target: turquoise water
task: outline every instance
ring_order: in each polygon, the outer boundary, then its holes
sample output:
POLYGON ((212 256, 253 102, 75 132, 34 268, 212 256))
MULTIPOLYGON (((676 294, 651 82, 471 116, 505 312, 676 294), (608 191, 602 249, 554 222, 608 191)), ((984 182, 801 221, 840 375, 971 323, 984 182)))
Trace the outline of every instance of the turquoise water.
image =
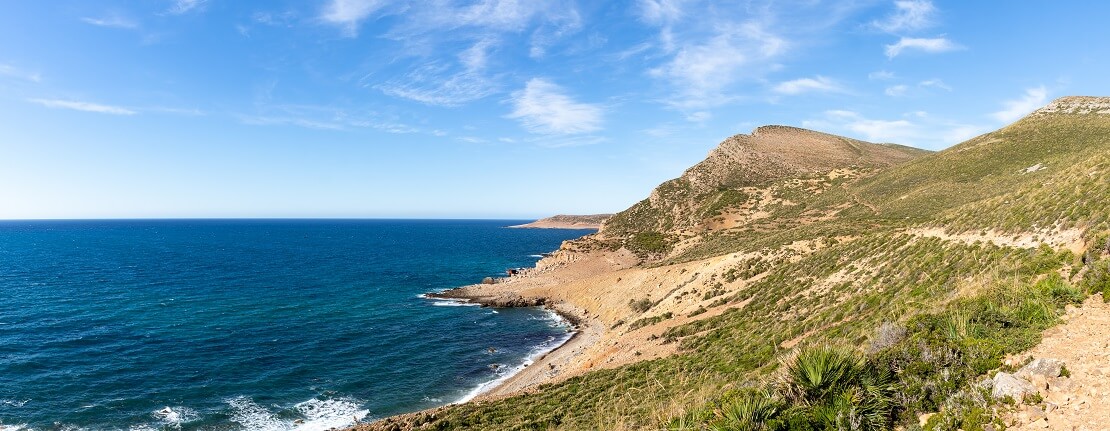
POLYGON ((556 249, 562 241, 587 233, 574 230, 505 229, 506 221, 286 220, 215 220, 207 221, 120 221, 0 222, 0 429, 26 429, 323 430, 465 399, 524 364, 529 357, 563 342, 569 330, 556 316, 539 309, 490 309, 420 298, 419 294, 469 284, 508 268, 533 265, 539 253, 556 249))

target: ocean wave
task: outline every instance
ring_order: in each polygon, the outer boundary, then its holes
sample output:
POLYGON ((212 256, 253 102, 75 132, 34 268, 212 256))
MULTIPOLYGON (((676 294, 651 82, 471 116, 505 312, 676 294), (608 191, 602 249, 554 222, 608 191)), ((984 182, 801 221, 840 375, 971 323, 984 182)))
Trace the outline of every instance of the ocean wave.
POLYGON ((470 302, 464 299, 443 298, 435 297, 431 297, 426 293, 415 295, 418 298, 432 301, 431 305, 436 306, 480 306, 480 304, 470 302))
POLYGON ((325 400, 313 399, 294 405, 292 411, 301 418, 284 418, 246 397, 238 397, 227 401, 231 408, 230 420, 239 424, 246 431, 325 431, 330 429, 348 427, 364 419, 369 415, 369 411, 361 408, 361 403, 351 399, 331 399, 325 400))
POLYGON ((190 422, 200 419, 200 414, 196 411, 187 407, 178 406, 174 407, 166 407, 152 413, 152 415, 168 425, 179 427, 184 423, 190 422))
POLYGON ((480 306, 480 304, 462 301, 456 300, 437 300, 430 305, 437 306, 460 307, 476 306, 480 306))
POLYGON ((532 254, 528 256, 534 258, 542 258, 545 256, 538 254, 532 254))
POLYGON ((30 429, 26 427, 26 424, 10 425, 0 424, 0 431, 29 431, 30 429))
MULTIPOLYGON (((540 358, 563 345, 573 337, 574 331, 569 331, 560 337, 551 337, 534 347, 529 353, 521 364, 515 367, 508 367, 501 364, 493 370, 494 379, 480 384, 475 387, 458 399, 455 403, 465 403, 509 380, 540 358)), ((547 310, 549 319, 555 319, 555 323, 564 327, 570 328, 569 322, 553 311, 547 310)))
POLYGON ((26 403, 30 401, 30 399, 20 401, 16 400, 2 399, 0 402, 0 406, 6 406, 18 408, 23 407, 26 403))

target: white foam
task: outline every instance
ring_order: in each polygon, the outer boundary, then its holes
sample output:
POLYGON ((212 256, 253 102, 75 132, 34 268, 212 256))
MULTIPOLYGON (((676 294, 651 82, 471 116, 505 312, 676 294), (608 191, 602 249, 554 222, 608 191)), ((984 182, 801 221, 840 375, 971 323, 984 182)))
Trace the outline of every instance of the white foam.
POLYGON ((468 302, 457 300, 437 300, 430 305, 437 306, 459 307, 466 306, 480 306, 480 304, 468 302))
MULTIPOLYGON (((501 366, 494 371, 495 379, 478 385, 454 403, 465 403, 507 381, 531 365, 538 359, 561 346, 571 339, 574 335, 574 331, 569 331, 560 337, 551 337, 546 341, 533 348, 526 357, 522 364, 512 368, 501 366)), ((546 309, 547 313, 547 319, 553 319, 553 326, 570 327, 569 322, 553 311, 546 309)))
POLYGON ((0 424, 0 431, 30 431, 30 429, 24 424, 12 425, 8 425, 0 424))
POLYGON ((294 405, 293 410, 302 417, 295 419, 288 419, 280 418, 268 409, 259 405, 247 397, 238 397, 227 402, 232 408, 230 419, 242 426, 245 431, 324 431, 334 428, 344 428, 355 424, 368 416, 369 411, 360 408, 361 403, 351 399, 339 399, 323 400, 313 399, 294 405))
POLYGON ((14 400, 4 399, 0 401, 0 406, 9 406, 17 408, 23 407, 26 403, 30 401, 30 399, 20 401, 18 400, 14 400))
POLYGON ((542 258, 545 256, 538 254, 531 254, 533 255, 529 255, 529 257, 536 258, 542 258))
POLYGON ((152 413, 152 415, 158 418, 164 423, 172 426, 179 427, 184 423, 191 422, 199 419, 200 417, 199 413, 195 410, 180 406, 174 407, 165 407, 152 413))

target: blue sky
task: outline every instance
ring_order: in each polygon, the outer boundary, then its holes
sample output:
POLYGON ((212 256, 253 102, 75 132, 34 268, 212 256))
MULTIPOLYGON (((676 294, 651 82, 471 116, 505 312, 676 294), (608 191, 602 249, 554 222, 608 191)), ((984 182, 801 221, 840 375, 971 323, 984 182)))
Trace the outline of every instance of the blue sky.
POLYGON ((1110 95, 1109 2, 941 1, 754 1, 714 2, 667 0, 592 2, 527 0, 427 1, 343 0, 246 2, 226 0, 58 1, 0 2, 0 218, 235 217, 395 217, 532 218, 556 213, 616 212, 645 197, 651 188, 695 163, 724 138, 766 124, 795 125, 867 140, 939 149, 1004 125, 1061 95, 1110 95))

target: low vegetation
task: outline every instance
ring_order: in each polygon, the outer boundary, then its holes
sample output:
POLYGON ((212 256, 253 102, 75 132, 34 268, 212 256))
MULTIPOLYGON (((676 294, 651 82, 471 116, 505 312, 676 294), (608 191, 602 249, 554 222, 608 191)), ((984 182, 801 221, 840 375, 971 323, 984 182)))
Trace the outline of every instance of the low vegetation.
MULTIPOLYGON (((886 169, 878 165, 846 166, 840 174, 773 175, 769 170, 747 178, 728 163, 706 159, 690 178, 715 178, 713 188, 685 177, 665 183, 649 198, 610 218, 601 239, 585 238, 610 249, 625 247, 641 256, 644 266, 663 266, 734 254, 740 262, 703 276, 713 282, 695 296, 703 302, 662 334, 659 341, 677 347, 677 355, 591 372, 511 398, 453 406, 426 420, 429 429, 660 429, 683 430, 870 429, 919 429, 919 414, 933 413, 924 430, 1001 429, 998 414, 1010 407, 992 398, 978 384, 1008 356, 1036 345, 1045 329, 1057 324, 1065 307, 1097 292, 1110 299, 1110 172, 1110 115, 1035 115, 1005 128, 973 139, 948 150, 886 169), (698 222, 725 214, 737 215, 735 224, 711 230, 698 222), (1031 245, 1019 244, 1014 238, 1035 237, 1031 245), (730 167, 727 174, 711 177, 721 166, 730 167), (921 235, 922 228, 942 233, 921 235)), ((628 306, 640 315, 628 319, 632 329, 677 318, 646 298, 635 298, 628 306)))

